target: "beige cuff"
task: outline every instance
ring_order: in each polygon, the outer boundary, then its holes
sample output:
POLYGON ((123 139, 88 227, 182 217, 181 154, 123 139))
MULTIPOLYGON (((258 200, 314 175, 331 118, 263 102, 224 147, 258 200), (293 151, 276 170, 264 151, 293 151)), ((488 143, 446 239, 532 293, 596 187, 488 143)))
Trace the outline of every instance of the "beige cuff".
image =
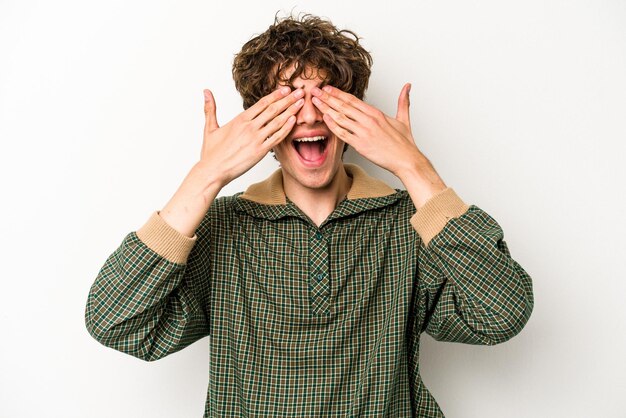
POLYGON ((197 234, 190 238, 180 233, 164 221, 160 216, 158 211, 155 211, 148 220, 136 233, 139 239, 148 247, 155 252, 169 261, 179 264, 185 264, 190 253, 197 239, 197 234))
POLYGON ((452 188, 447 188, 432 197, 411 217, 410 223, 418 233, 426 245, 442 230, 450 219, 458 217, 465 213, 469 207, 457 195, 452 188))

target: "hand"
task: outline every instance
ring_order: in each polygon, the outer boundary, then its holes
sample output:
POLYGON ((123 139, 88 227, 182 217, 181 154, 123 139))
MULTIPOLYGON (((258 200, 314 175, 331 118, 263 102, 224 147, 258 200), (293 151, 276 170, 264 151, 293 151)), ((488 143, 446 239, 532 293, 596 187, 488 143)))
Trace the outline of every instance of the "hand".
POLYGON ((269 151, 286 137, 292 129, 295 123, 295 115, 304 102, 302 98, 304 93, 301 89, 297 89, 290 94, 290 87, 283 87, 266 96, 222 127, 219 127, 216 116, 216 105, 212 93, 208 90, 204 91, 205 101, 204 110, 206 118, 200 164, 209 167, 217 176, 222 187, 229 182, 243 174, 261 160, 269 151))
POLYGON ((304 102, 302 88, 290 93, 290 87, 283 87, 266 96, 222 127, 218 125, 216 115, 216 103, 210 90, 204 90, 204 109, 206 120, 200 161, 193 167, 176 192, 160 212, 160 216, 172 227, 188 237, 192 237, 222 187, 248 170, 261 160, 270 150, 287 136, 295 124, 295 115, 304 102))
POLYGON ((406 83, 402 90, 398 102, 398 111, 395 119, 388 116, 376 108, 367 104, 356 97, 331 86, 312 90, 313 102, 323 114, 324 120, 331 131, 365 158, 397 175, 401 171, 404 161, 421 155, 415 144, 411 131, 409 112, 409 96, 410 84, 406 83))
POLYGON ((314 97, 312 101, 323 114, 323 118, 329 129, 339 138, 351 146, 361 155, 375 164, 391 172, 401 180, 411 195, 416 207, 419 207, 432 196, 446 187, 430 162, 417 147, 412 134, 409 109, 410 103, 409 94, 411 85, 407 83, 403 87, 398 99, 397 113, 395 118, 389 117, 379 110, 352 95, 327 85, 323 89, 315 88, 310 91, 314 97))

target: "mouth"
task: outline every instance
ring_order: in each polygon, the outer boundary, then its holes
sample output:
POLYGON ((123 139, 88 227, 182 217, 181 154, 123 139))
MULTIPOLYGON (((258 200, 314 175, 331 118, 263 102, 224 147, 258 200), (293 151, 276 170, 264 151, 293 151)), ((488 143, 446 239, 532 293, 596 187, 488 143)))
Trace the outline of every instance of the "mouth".
POLYGON ((328 138, 325 136, 320 135, 318 136, 294 138, 292 141, 293 146, 300 157, 307 165, 321 165, 325 160, 327 152, 328 138))

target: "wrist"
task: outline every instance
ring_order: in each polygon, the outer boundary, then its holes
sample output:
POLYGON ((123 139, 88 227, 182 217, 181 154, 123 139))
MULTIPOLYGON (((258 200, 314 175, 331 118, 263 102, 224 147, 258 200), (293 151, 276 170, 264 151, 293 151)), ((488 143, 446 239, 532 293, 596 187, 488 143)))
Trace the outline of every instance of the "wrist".
POLYGON ((206 166, 206 164, 196 163, 173 196, 162 209, 159 214, 168 224, 182 234, 192 237, 212 203, 221 189, 224 180, 220 175, 206 166))
POLYGON ((448 187, 436 171, 430 162, 425 156, 421 156, 412 160, 404 167, 398 171, 397 177, 401 180, 412 199, 416 208, 420 208, 431 198, 448 187))
POLYGON ((214 188, 218 188, 218 192, 232 180, 226 173, 216 168, 217 164, 213 164, 203 160, 199 160, 192 168, 188 175, 199 188, 200 189, 207 192, 214 188))
POLYGON ((406 183, 435 183, 439 181, 442 181, 431 163, 423 153, 417 151, 416 154, 403 159, 399 159, 394 173, 406 186, 406 183))

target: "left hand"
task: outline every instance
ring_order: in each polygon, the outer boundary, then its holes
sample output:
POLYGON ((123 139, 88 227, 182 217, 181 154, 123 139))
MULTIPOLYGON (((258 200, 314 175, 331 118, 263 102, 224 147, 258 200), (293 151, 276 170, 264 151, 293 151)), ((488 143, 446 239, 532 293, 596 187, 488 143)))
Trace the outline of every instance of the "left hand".
POLYGON ((332 132, 339 138, 351 146, 366 159, 400 177, 402 172, 409 169, 415 162, 427 159, 416 146, 411 130, 409 107, 409 94, 411 86, 408 82, 403 87, 398 100, 398 107, 396 117, 392 118, 386 115, 381 111, 352 95, 334 87, 327 86, 322 89, 316 88, 312 89, 313 103, 323 114, 324 121, 332 132))
POLYGON ((381 111, 350 94, 330 86, 326 86, 322 89, 316 88, 311 89, 314 105, 322 112, 324 121, 330 130, 340 139, 354 148, 360 155, 397 176, 405 186, 417 208, 421 206, 433 196, 447 187, 430 162, 416 146, 411 129, 409 106, 410 106, 409 94, 411 86, 408 82, 403 87, 399 96, 396 118, 391 118, 381 111))

